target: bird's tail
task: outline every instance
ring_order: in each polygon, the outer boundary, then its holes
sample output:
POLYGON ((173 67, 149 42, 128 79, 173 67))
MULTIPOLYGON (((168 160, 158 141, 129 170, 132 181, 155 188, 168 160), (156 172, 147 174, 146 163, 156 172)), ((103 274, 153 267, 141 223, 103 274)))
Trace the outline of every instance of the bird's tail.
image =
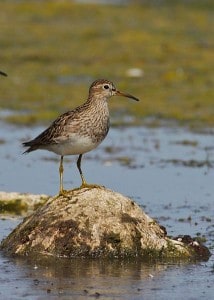
POLYGON ((37 149, 37 148, 34 144, 33 146, 31 142, 25 142, 21 144, 25 147, 29 147, 25 152, 24 150, 23 154, 26 154, 33 151, 37 149))

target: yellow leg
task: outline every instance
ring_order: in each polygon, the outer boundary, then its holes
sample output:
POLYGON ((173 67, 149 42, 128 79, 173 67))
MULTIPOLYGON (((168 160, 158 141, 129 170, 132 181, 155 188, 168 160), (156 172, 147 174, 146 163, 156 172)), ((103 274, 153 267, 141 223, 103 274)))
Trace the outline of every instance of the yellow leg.
POLYGON ((86 184, 87 186, 87 184, 83 175, 81 168, 81 164, 82 154, 80 154, 77 161, 77 166, 81 177, 82 183, 81 187, 84 187, 86 184))
POLYGON ((80 189, 83 188, 101 188, 102 186, 94 184, 88 184, 85 179, 82 172, 81 168, 81 164, 82 154, 80 154, 77 161, 77 166, 81 177, 82 183, 80 187, 80 189))
POLYGON ((63 156, 61 156, 60 161, 59 171, 60 179, 60 188, 59 195, 64 195, 65 197, 66 193, 66 192, 63 188, 63 174, 64 170, 63 165, 63 156))

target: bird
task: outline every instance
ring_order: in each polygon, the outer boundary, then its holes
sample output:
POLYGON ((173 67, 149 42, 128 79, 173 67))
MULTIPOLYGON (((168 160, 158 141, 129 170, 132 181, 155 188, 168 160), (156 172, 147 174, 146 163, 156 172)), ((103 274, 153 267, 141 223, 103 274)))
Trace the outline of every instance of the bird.
POLYGON ((0 75, 5 76, 6 78, 7 74, 5 72, 1 71, 0 70, 0 75))
POLYGON ((104 79, 97 79, 90 86, 87 100, 82 104, 72 110, 66 112, 61 115, 45 130, 35 138, 29 141, 23 143, 23 146, 29 148, 22 154, 31 152, 39 149, 51 151, 60 156, 59 173, 60 182, 59 195, 66 195, 69 191, 64 190, 63 181, 63 171, 64 173, 63 160, 64 156, 71 155, 78 155, 77 164, 82 183, 79 189, 84 188, 91 188, 97 186, 97 185, 88 184, 85 179, 81 167, 81 162, 83 154, 87 153, 95 148, 104 140, 108 133, 110 124, 109 119, 110 119, 109 115, 108 100, 113 96, 123 96, 139 102, 139 99, 127 93, 120 92, 111 81, 104 79))

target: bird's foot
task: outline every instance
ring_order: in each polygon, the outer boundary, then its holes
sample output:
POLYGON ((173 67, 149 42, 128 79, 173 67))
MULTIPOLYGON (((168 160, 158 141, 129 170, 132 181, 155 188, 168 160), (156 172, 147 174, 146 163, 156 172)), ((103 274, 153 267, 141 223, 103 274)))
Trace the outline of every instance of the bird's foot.
POLYGON ((85 188, 90 188, 88 189, 97 188, 104 188, 104 186, 96 184, 94 184, 82 183, 82 186, 81 184, 80 189, 85 188))
POLYGON ((72 189, 72 191, 75 191, 80 190, 86 188, 87 189, 100 188, 104 188, 104 186, 96 184, 89 184, 85 182, 83 182, 80 187, 72 189))
POLYGON ((65 197, 69 197, 69 190, 65 190, 63 189, 61 190, 60 190, 58 195, 56 197, 62 196, 65 197))

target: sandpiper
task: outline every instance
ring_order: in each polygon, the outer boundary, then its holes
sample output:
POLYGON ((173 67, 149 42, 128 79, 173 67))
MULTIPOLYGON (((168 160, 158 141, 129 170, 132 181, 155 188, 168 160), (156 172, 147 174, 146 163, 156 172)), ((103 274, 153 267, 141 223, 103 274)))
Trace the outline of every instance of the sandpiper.
POLYGON ((104 79, 98 79, 92 83, 89 89, 89 94, 86 102, 76 108, 61 115, 44 131, 34 139, 23 143, 23 146, 30 147, 23 153, 28 153, 35 150, 42 149, 50 151, 60 155, 61 159, 60 160, 59 172, 60 178, 60 188, 59 195, 65 195, 66 193, 63 187, 63 157, 67 155, 78 155, 77 165, 82 181, 80 188, 87 187, 94 187, 95 185, 86 184, 81 168, 81 160, 83 154, 90 151, 98 146, 103 141, 107 134, 109 129, 109 118, 108 99, 113 96, 123 96, 139 101, 137 98, 127 93, 124 93, 117 90, 111 81, 104 79))

